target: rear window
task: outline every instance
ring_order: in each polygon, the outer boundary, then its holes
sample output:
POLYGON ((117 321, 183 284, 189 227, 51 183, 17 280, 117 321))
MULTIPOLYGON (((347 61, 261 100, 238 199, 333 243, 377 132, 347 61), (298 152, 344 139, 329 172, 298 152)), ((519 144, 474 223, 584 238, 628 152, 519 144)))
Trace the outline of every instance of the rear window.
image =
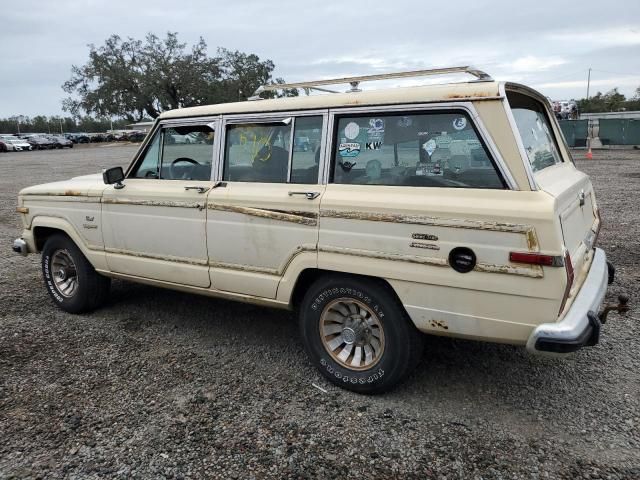
POLYGON ((448 111, 406 114, 375 114, 339 117, 335 134, 332 170, 332 182, 340 184, 444 187, 503 189, 505 185, 491 157, 467 114, 461 111, 448 111))
POLYGON ((508 99, 515 121, 532 169, 535 172, 562 162, 562 158, 545 108, 539 101, 525 95, 514 93, 508 93, 508 99))

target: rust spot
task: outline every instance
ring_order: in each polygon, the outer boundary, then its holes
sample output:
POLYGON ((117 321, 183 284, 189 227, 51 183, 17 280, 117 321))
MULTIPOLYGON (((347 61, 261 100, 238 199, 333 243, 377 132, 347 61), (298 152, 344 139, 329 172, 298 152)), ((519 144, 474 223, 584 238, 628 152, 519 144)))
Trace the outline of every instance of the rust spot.
POLYGON ((543 278, 544 274, 542 268, 538 265, 532 265, 528 267, 518 267, 510 265, 480 263, 479 263, 474 267, 474 271, 489 273, 498 273, 516 275, 524 276, 532 278, 543 278))
POLYGON ((318 223, 317 214, 312 212, 286 211, 274 209, 264 209, 249 207, 244 207, 232 205, 228 205, 209 203, 207 206, 208 209, 231 212, 268 219, 296 223, 309 226, 317 226, 318 223))
POLYGON ((133 205, 164 207, 179 208, 193 208, 204 209, 204 204, 196 202, 170 201, 135 200, 126 199, 122 198, 118 199, 114 198, 103 198, 102 203, 106 204, 133 205))
POLYGON ((64 192, 64 196, 83 196, 83 193, 78 191, 71 190, 67 190, 64 192))
POLYGON ((130 256, 142 258, 146 258, 166 261, 186 264, 206 266, 208 265, 208 261, 199 259, 166 255, 162 255, 126 250, 122 249, 110 248, 106 247, 103 251, 110 253, 130 256))
POLYGON ((463 94, 450 94, 445 97, 445 98, 450 99, 460 99, 477 98, 492 97, 496 96, 488 92, 471 92, 473 93, 463 94))
POLYGON ((430 326, 433 328, 438 328, 446 330, 450 329, 449 328, 444 320, 431 320, 430 322, 430 326))
POLYGON ((29 208, 27 207, 16 207, 16 212, 19 213, 24 214, 28 214, 29 212, 29 208))
POLYGON ((538 251, 539 249, 539 244, 538 240, 537 235, 534 228, 530 228, 525 234, 526 235, 527 243, 528 247, 530 251, 538 251))

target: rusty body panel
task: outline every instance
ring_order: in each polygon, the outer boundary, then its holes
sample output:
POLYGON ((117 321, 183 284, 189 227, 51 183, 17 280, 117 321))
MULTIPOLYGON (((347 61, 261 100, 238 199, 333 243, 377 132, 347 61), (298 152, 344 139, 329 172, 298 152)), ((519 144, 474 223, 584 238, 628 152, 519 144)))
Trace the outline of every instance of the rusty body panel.
POLYGON ((323 209, 319 212, 321 217, 393 223, 467 229, 471 229, 522 234, 526 236, 528 246, 530 251, 536 251, 539 247, 535 230, 531 225, 510 223, 504 223, 488 221, 481 221, 466 219, 449 219, 418 215, 386 214, 375 213, 356 211, 347 211, 327 210, 323 209))
POLYGON ((296 223, 303 225, 314 226, 318 226, 317 214, 309 212, 289 211, 238 206, 234 205, 228 205, 216 203, 209 203, 206 208, 213 210, 217 210, 231 212, 268 219, 296 223))
POLYGON ((136 200, 124 198, 104 198, 101 203, 113 205, 134 205, 158 207, 181 208, 196 208, 201 210, 204 209, 204 203, 202 202, 167 201, 153 200, 136 200))

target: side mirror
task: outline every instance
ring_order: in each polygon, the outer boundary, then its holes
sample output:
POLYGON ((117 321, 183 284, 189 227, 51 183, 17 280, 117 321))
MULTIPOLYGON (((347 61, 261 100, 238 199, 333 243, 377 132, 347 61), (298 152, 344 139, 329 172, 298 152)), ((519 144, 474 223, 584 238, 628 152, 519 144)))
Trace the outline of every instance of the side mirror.
POLYGON ((119 189, 124 188, 125 185, 121 183, 124 179, 124 173, 122 167, 113 167, 108 169, 104 169, 102 173, 104 183, 108 185, 115 184, 113 188, 119 189))

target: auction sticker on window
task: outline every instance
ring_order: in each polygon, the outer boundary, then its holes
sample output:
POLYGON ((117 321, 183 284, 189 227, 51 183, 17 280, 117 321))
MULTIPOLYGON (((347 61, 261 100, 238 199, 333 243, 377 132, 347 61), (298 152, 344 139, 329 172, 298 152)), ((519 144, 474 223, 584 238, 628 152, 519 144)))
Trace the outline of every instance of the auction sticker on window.
POLYGON ((346 126, 344 130, 345 137, 350 140, 353 140, 357 138, 360 132, 360 128, 357 123, 353 122, 349 122, 346 126))
POLYGON ((458 117, 453 120, 453 125, 454 129, 458 130, 463 130, 466 126, 467 125, 467 121, 465 117, 458 117))
POLYGON ((361 145, 358 143, 339 143, 339 155, 342 157, 354 157, 358 156, 361 150, 361 145))

